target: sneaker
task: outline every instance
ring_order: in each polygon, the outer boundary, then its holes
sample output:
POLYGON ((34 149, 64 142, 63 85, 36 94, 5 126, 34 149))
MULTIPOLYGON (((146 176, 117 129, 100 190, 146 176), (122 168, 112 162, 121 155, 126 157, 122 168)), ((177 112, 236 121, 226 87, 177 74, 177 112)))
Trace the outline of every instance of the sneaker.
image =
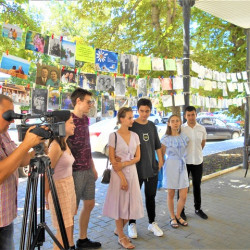
POLYGON ((91 240, 87 238, 84 240, 77 240, 76 245, 78 249, 83 248, 89 248, 96 249, 101 247, 101 243, 99 242, 91 241, 91 240))
POLYGON ((208 217, 200 208, 199 210, 195 210, 195 213, 203 219, 206 219, 204 220, 208 219, 208 217))
POLYGON ((133 239, 136 239, 137 237, 137 231, 136 224, 134 223, 132 223, 128 225, 128 236, 133 239))
POLYGON ((153 232, 155 236, 159 236, 157 237, 163 236, 163 232, 159 227, 157 224, 158 223, 153 222, 152 224, 149 224, 148 229, 149 231, 153 232))

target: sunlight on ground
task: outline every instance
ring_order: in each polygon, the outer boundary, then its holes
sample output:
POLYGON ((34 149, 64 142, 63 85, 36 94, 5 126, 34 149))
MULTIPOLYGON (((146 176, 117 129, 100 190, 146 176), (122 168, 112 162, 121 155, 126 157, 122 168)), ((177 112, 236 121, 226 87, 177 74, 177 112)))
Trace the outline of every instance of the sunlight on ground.
POLYGON ((242 155, 240 154, 218 154, 219 156, 226 157, 230 157, 228 156, 233 157, 239 157, 242 155))

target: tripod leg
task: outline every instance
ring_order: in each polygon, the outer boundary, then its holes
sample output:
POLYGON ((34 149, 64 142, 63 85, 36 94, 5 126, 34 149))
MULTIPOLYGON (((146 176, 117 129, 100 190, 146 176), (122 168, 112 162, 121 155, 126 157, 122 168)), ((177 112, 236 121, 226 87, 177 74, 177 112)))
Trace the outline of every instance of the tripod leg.
POLYGON ((20 244, 20 250, 24 250, 25 242, 26 231, 27 221, 28 213, 30 198, 30 194, 32 183, 32 179, 30 175, 28 178, 28 180, 26 190, 25 200, 23 216, 22 225, 21 233, 20 244))
POLYGON ((57 219, 59 226, 62 238, 64 247, 65 249, 69 249, 69 245, 68 240, 64 223, 60 206, 56 190, 54 182, 52 177, 51 170, 50 164, 46 169, 46 173, 47 175, 50 188, 52 197, 55 210, 57 217, 57 219))
POLYGON ((64 249, 63 247, 54 235, 53 233, 46 224, 45 221, 44 223, 40 223, 38 226, 38 228, 37 235, 36 235, 32 244, 30 248, 30 250, 33 250, 35 248, 37 240, 38 240, 39 236, 42 232, 45 229, 47 232, 51 237, 55 243, 60 249, 64 249))
MULTIPOLYGON (((26 249, 29 250, 30 248, 32 233, 34 225, 33 222, 34 224, 35 208, 35 204, 37 200, 36 198, 37 194, 37 190, 38 178, 39 176, 37 172, 35 177, 32 189, 32 196, 30 210, 29 218, 29 222, 27 238, 27 242, 26 249)), ((36 228, 35 229, 36 231, 36 228)))

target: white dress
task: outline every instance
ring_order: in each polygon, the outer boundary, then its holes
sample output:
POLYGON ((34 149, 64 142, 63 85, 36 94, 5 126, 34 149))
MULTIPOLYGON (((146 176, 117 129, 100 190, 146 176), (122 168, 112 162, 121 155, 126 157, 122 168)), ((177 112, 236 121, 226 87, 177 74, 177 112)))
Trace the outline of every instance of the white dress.
POLYGON ((187 136, 183 134, 178 135, 180 136, 174 136, 164 135, 161 140, 161 143, 166 146, 166 160, 164 166, 164 171, 163 186, 169 189, 181 189, 186 188, 189 186, 189 182, 185 159, 186 151, 187 144, 189 140, 187 136))

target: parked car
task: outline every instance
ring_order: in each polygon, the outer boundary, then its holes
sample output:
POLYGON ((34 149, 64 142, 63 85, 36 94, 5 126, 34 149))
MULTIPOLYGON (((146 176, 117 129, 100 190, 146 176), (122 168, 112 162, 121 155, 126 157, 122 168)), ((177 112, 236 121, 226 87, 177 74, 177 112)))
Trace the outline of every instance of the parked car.
MULTIPOLYGON (((152 114, 152 112, 148 118, 149 121, 151 121, 156 125, 160 123, 161 119, 162 118, 158 115, 156 114, 152 114)), ((137 119, 139 116, 139 114, 137 113, 134 114, 134 119, 137 119)))
MULTIPOLYGON (((117 118, 111 118, 113 119, 103 120, 98 122, 94 124, 89 126, 90 139, 92 152, 98 152, 104 154, 108 156, 108 141, 110 133, 117 131, 118 127, 117 122, 117 118)), ((164 126, 157 126, 159 138, 161 138, 166 131, 166 127, 164 126)))
POLYGON ((210 116, 204 116, 200 117, 197 117, 197 122, 205 127, 207 132, 207 138, 208 140, 213 139, 235 139, 241 136, 241 130, 235 127, 227 125, 227 124, 218 118, 210 116))
MULTIPOLYGON (((169 118, 172 114, 172 112, 171 112, 166 115, 167 116, 162 117, 161 121, 163 122, 161 123, 167 123, 169 118)), ((180 113, 181 116, 182 121, 183 119, 183 112, 181 112, 181 115, 180 113)))
POLYGON ((197 117, 204 116, 214 116, 214 114, 210 112, 199 112, 197 115, 197 117))

